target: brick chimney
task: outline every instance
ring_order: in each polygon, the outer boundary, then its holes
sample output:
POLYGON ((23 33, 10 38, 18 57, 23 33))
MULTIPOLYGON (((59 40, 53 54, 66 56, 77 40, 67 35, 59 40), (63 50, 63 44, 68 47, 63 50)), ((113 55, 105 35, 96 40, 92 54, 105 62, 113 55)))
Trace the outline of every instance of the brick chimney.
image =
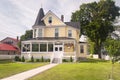
POLYGON ((19 41, 19 37, 17 35, 17 41, 19 41))
POLYGON ((64 22, 64 15, 61 15, 61 21, 64 22))

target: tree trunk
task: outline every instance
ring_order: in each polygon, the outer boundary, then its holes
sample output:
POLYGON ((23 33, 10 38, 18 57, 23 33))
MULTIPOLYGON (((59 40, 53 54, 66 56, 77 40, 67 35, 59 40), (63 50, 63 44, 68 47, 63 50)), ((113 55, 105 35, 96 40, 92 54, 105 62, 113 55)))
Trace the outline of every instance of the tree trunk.
POLYGON ((95 54, 98 54, 98 58, 101 59, 102 58, 101 55, 101 46, 97 44, 96 45, 95 50, 95 54))
POLYGON ((101 56, 101 51, 99 51, 98 54, 99 59, 103 58, 101 56))

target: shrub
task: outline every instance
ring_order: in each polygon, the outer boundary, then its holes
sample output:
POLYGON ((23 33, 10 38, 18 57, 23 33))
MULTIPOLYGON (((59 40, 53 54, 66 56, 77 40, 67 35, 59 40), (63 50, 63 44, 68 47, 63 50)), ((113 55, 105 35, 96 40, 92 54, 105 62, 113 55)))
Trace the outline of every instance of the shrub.
POLYGON ((41 60, 41 62, 44 62, 44 59, 42 55, 41 60))
POLYGON ((31 62, 34 62, 34 57, 32 55, 31 60, 31 62))
POLYGON ((70 62, 73 62, 73 60, 71 56, 70 58, 70 62))
POLYGON ((23 55, 21 61, 24 62, 25 62, 25 59, 23 55))
POLYGON ((50 59, 45 59, 45 62, 50 62, 50 59))
POLYGON ((19 56, 15 56, 14 60, 16 61, 20 61, 20 60, 19 56))
POLYGON ((36 59, 36 62, 40 62, 40 59, 36 59))
POLYGON ((62 61, 64 62, 68 62, 67 59, 63 59, 62 61))

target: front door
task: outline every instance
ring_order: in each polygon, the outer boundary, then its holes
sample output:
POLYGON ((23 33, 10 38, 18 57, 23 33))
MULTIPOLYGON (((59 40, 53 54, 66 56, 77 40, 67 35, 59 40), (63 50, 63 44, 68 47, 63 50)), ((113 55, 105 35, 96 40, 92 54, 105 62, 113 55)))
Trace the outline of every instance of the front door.
POLYGON ((63 45, 54 45, 54 58, 61 58, 61 56, 63 53, 63 45))

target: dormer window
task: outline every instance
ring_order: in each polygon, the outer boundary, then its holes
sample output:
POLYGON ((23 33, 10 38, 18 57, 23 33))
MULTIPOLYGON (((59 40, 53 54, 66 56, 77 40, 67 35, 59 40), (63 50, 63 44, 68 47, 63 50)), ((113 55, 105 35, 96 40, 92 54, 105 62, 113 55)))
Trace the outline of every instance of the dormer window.
POLYGON ((52 23, 52 17, 49 17, 48 22, 51 23, 52 23))

